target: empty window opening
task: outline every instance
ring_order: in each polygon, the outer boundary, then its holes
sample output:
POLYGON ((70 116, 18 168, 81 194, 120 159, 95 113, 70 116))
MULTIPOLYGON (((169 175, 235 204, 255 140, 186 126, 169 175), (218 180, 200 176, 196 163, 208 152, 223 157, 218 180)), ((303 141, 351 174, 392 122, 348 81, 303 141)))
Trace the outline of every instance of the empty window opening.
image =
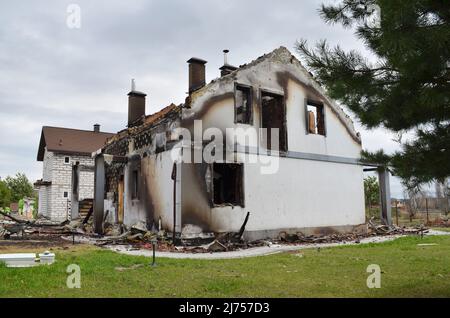
POLYGON ((243 165, 234 163, 213 163, 213 201, 214 205, 227 205, 244 206, 243 183, 243 165))
POLYGON ((267 145, 267 150, 272 150, 287 151, 286 119, 285 111, 284 96, 262 91, 261 94, 261 127, 266 129, 266 133, 264 135, 262 139, 263 145, 267 145), (278 129, 278 150, 275 144, 272 139, 272 128, 278 129))
POLYGON ((324 108, 323 104, 308 101, 306 108, 307 112, 306 113, 307 132, 311 134, 317 134, 325 136, 325 127, 324 112, 324 108))
POLYGON ((250 124, 252 116, 252 104, 251 91, 251 87, 244 86, 240 85, 236 85, 235 92, 235 122, 243 124, 250 124))
POLYGON ((139 177, 137 169, 132 171, 131 190, 131 195, 132 199, 138 199, 139 187, 139 177))
POLYGON ((70 157, 66 156, 65 158, 64 156, 64 162, 65 164, 69 164, 70 162, 70 157))
POLYGON ((68 198, 68 192, 66 191, 63 192, 63 197, 66 198, 68 198))

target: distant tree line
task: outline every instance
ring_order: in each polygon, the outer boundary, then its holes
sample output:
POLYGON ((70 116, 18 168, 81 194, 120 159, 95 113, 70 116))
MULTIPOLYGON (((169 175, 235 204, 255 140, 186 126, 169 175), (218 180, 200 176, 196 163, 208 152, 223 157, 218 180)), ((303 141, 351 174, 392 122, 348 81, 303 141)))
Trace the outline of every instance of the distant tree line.
POLYGON ((373 176, 369 176, 365 178, 364 179, 364 186, 365 202, 369 210, 375 205, 379 205, 379 185, 377 177, 373 176))
POLYGON ((0 180, 0 208, 8 208, 12 202, 18 202, 25 197, 34 197, 34 192, 33 187, 24 173, 18 173, 13 177, 8 176, 4 180, 0 180))

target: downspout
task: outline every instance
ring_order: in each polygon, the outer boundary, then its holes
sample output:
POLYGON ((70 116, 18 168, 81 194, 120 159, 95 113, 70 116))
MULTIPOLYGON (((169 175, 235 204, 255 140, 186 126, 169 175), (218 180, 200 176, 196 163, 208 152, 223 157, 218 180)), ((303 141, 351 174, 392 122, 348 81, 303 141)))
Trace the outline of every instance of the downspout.
POLYGON ((98 234, 103 235, 103 222, 104 208, 105 174, 105 160, 103 154, 95 154, 95 163, 94 186, 94 204, 93 209, 94 223, 94 231, 98 234))
POLYGON ((71 220, 79 218, 79 171, 80 167, 79 166, 79 162, 77 161, 75 165, 72 166, 72 193, 71 200, 72 198, 71 207, 71 220))
POLYGON ((176 222, 177 194, 176 190, 177 182, 177 164, 178 163, 174 162, 172 172, 171 178, 173 181, 173 234, 172 241, 175 246, 176 244, 176 222))

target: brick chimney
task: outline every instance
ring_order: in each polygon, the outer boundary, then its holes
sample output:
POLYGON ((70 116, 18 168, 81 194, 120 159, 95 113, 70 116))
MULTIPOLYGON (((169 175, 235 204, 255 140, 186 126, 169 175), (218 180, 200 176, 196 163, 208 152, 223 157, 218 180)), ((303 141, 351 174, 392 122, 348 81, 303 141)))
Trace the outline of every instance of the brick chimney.
POLYGON ((133 126, 133 123, 136 123, 141 118, 145 115, 145 106, 146 94, 142 92, 136 91, 134 79, 133 78, 131 90, 128 94, 128 127, 133 126))
POLYGON ((94 124, 94 128, 93 131, 97 133, 100 132, 100 124, 94 124))
POLYGON ((207 61, 197 58, 193 57, 186 62, 189 63, 189 93, 191 93, 196 90, 204 86, 205 84, 205 65, 207 61))

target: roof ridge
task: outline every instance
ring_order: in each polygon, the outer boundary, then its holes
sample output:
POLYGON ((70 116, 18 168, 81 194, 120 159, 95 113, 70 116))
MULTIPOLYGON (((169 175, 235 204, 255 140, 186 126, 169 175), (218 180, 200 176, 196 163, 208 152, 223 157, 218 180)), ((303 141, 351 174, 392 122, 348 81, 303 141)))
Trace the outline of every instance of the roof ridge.
POLYGON ((106 132, 102 131, 96 132, 92 130, 81 129, 73 128, 62 127, 52 126, 42 126, 42 129, 47 128, 53 128, 58 129, 71 130, 85 132, 99 133, 108 134, 114 134, 116 133, 106 132))
MULTIPOLYGON (((233 77, 237 73, 255 66, 262 62, 277 56, 278 55, 286 54, 286 57, 289 57, 290 63, 294 62, 310 82, 313 89, 323 96, 326 100, 331 108, 336 114, 349 132, 353 139, 360 143, 361 143, 361 139, 360 135, 356 130, 353 122, 349 116, 340 105, 329 96, 326 90, 303 65, 299 59, 288 49, 284 46, 280 46, 273 50, 260 56, 249 62, 241 65, 235 70, 226 75, 215 78, 205 85, 192 93, 192 95, 201 94, 218 82, 228 80, 233 77)), ((187 99, 187 104, 189 103, 190 95, 187 99)))

